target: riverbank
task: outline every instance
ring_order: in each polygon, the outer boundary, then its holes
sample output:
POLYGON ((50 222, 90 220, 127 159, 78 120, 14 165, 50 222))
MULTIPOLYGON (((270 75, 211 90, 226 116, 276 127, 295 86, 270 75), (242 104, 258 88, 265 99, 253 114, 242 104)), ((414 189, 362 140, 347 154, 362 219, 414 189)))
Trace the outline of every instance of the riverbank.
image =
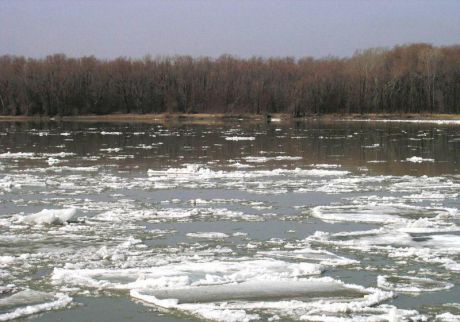
POLYGON ((206 124, 213 123, 219 123, 227 121, 264 122, 274 122, 307 121, 315 120, 326 121, 374 121, 397 122, 423 122, 427 121, 434 122, 460 123, 460 114, 334 114, 312 115, 301 117, 294 117, 290 114, 272 114, 268 115, 254 114, 197 114, 165 113, 163 114, 119 114, 97 115, 59 116, 50 117, 46 116, 0 116, 0 121, 13 122, 31 121, 32 122, 58 122, 62 121, 93 122, 143 122, 150 123, 179 122, 202 123, 206 124))

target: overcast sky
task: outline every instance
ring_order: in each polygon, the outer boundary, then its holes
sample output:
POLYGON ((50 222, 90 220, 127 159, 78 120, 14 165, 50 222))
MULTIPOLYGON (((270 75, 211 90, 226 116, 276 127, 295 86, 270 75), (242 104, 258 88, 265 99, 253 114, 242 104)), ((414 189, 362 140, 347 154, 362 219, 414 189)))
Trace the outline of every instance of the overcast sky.
POLYGON ((378 1, 338 0, 295 1, 291 0, 227 0, 149 0, 112 1, 106 0, 0 0, 0 55, 7 54, 41 57, 55 53, 62 53, 72 56, 94 55, 101 58, 111 58, 121 56, 134 57, 185 54, 195 56, 218 56, 225 53, 242 57, 257 56, 312 56, 316 57, 352 55, 355 50, 373 47, 391 47, 398 44, 424 42, 440 45, 460 44, 460 0, 382 0, 378 1))

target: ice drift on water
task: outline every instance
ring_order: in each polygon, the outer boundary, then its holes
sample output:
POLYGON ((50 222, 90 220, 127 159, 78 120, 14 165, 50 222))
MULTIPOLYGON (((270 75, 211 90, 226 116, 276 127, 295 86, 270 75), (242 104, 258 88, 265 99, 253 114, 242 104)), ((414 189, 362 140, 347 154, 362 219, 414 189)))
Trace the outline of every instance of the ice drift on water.
POLYGON ((414 156, 413 157, 407 158, 406 157, 406 161, 415 163, 430 162, 434 162, 434 159, 429 158, 425 158, 414 156))
POLYGON ((235 300, 278 299, 296 298, 335 297, 342 295, 357 297, 361 297, 368 293, 362 290, 356 290, 336 280, 325 278, 311 278, 309 279, 288 280, 271 281, 267 284, 266 281, 247 281, 239 283, 234 283, 218 285, 207 285, 195 287, 190 287, 174 289, 152 290, 143 290, 142 293, 154 296, 158 299, 162 300, 167 299, 175 299, 176 303, 198 303, 235 300))
POLYGON ((0 298, 0 309, 4 309, 10 307, 16 306, 23 305, 35 304, 47 301, 53 299, 53 295, 48 293, 38 291, 30 290, 23 290, 4 298, 0 298))
POLYGON ((212 239, 222 239, 227 238, 230 236, 226 234, 221 232, 196 232, 194 233, 187 233, 186 236, 190 238, 212 239))
POLYGON ((44 224, 52 225, 65 224, 75 216, 76 212, 76 208, 69 208, 67 209, 44 209, 37 213, 22 217, 19 221, 29 224, 43 225, 44 224))
POLYGON ((451 288, 455 286, 451 283, 433 280, 434 279, 409 276, 390 276, 380 275, 377 279, 377 285, 381 288, 386 290, 390 290, 398 292, 413 293, 430 292, 446 290, 451 288))
POLYGON ((255 139, 255 137, 244 137, 238 136, 234 136, 232 137, 225 137, 225 140, 230 141, 254 141, 255 139))
POLYGON ((394 296, 393 292, 387 292, 346 283, 327 277, 323 278, 302 278, 294 280, 260 281, 251 281, 222 285, 203 286, 172 290, 133 289, 129 292, 132 297, 163 308, 179 310, 201 318, 217 321, 243 321, 260 320, 260 316, 255 313, 263 311, 275 318, 281 316, 294 320, 310 320, 318 315, 325 317, 327 321, 346 321, 342 317, 343 312, 349 313, 380 314, 389 311, 392 307, 381 306, 373 307, 394 296), (298 300, 302 298, 308 301, 298 300))
POLYGON ((0 321, 7 321, 42 312, 51 310, 64 308, 72 302, 72 298, 64 294, 57 294, 55 295, 48 293, 31 290, 24 290, 0 299, 0 321))

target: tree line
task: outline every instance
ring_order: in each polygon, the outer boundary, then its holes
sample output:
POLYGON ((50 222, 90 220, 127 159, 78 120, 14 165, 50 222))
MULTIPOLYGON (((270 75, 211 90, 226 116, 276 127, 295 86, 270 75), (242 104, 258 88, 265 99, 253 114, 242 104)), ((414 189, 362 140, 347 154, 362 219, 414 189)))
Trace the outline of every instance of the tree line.
POLYGON ((259 58, 241 59, 226 55, 215 59, 207 57, 197 58, 186 56, 133 59, 123 58, 104 60, 93 57, 71 58, 58 54, 41 59, 7 56, 0 56, 0 115, 43 115, 47 116, 122 113, 252 113, 256 114, 289 113, 295 116, 336 113, 460 113, 460 46, 437 47, 427 44, 412 44, 386 49, 372 49, 356 52, 352 57, 344 58, 329 57, 324 59, 304 58, 259 58))

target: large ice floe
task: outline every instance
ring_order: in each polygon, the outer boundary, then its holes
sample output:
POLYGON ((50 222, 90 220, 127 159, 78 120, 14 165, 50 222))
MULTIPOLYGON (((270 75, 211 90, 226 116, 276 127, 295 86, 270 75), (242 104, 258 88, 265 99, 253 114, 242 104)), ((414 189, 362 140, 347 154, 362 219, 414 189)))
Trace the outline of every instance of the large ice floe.
MULTIPOLYGON (((306 238, 309 242, 337 247, 360 252, 384 253, 391 258, 405 260, 409 259, 428 264, 441 264, 448 270, 454 271, 458 270, 459 266, 457 259, 460 252, 460 227, 454 224, 458 217, 458 210, 454 208, 440 208, 420 207, 400 204, 374 205, 366 205, 345 207, 341 206, 316 207, 312 209, 311 215, 326 221, 363 222, 380 224, 381 228, 362 231, 331 233, 318 231, 313 235, 306 238)), ((382 276, 379 281, 383 285, 388 285, 382 276)), ((393 287, 401 292, 404 287, 393 287)), ((423 279, 417 280, 422 283, 423 279)))
POLYGON ((448 125, 460 125, 460 120, 440 119, 417 119, 419 120, 413 119, 355 119, 353 120, 345 120, 348 122, 365 122, 386 123, 401 123, 422 124, 427 124, 448 125))
POLYGON ((450 288, 454 287, 454 284, 447 282, 438 281, 428 278, 424 278, 408 276, 378 276, 377 283, 378 286, 383 289, 396 291, 399 292, 411 293, 430 292, 450 289, 450 288))
POLYGON ((18 221, 23 223, 30 224, 38 224, 36 225, 44 224, 53 225, 60 224, 64 224, 68 222, 76 215, 77 211, 75 208, 70 208, 68 209, 44 209, 37 213, 29 215, 23 216, 18 216, 18 221))
POLYGON ((0 297, 0 321, 6 321, 20 318, 35 314, 67 307, 72 302, 72 298, 64 294, 52 294, 44 292, 27 289, 28 290, 13 291, 5 296, 0 297))
POLYGON ((239 189, 251 192, 262 193, 285 193, 291 190, 296 190, 303 191, 311 181, 315 181, 322 178, 330 178, 346 176, 349 172, 345 170, 317 169, 305 169, 301 168, 287 169, 280 168, 269 170, 216 170, 204 165, 196 164, 188 164, 183 167, 175 168, 171 168, 164 170, 148 170, 149 180, 153 187, 157 189, 168 189, 180 187, 185 188, 214 188, 239 189))
MULTIPOLYGON (((175 310, 202 318, 220 321, 242 321, 257 320, 263 317, 280 317, 297 320, 313 320, 320 316, 324 319, 346 319, 354 314, 373 317, 377 315, 388 315, 393 308, 378 305, 394 296, 391 292, 344 283, 329 277, 308 277, 320 275, 324 266, 305 262, 293 263, 271 259, 240 259, 231 261, 182 262, 141 269, 55 269, 51 277, 54 284, 70 285, 75 287, 114 290, 128 290, 133 298, 170 310, 175 310)), ((400 311, 401 315, 418 316, 413 312, 400 311)))
POLYGON ((306 320, 317 319, 317 314, 324 319, 344 319, 340 317, 344 312, 355 313, 373 314, 376 310, 371 307, 387 299, 392 297, 392 293, 387 293, 382 291, 367 289, 354 285, 348 285, 330 278, 324 278, 314 279, 310 278, 293 281, 287 281, 243 282, 239 284, 203 286, 192 289, 181 289, 163 290, 135 289, 130 291, 131 296, 141 300, 164 308, 182 311, 201 318, 219 321, 244 321, 259 320, 264 316, 269 319, 277 319, 281 317, 298 320, 306 320))
POLYGON ((313 207, 310 211, 310 215, 325 221, 334 222, 355 222, 376 223, 385 225, 394 224, 403 225, 408 228, 412 228, 416 229, 429 227, 430 223, 438 227, 441 223, 438 219, 453 217, 457 215, 457 210, 452 208, 440 208, 422 207, 403 204, 383 203, 377 203, 373 203, 338 206, 319 206, 313 207), (431 220, 428 218, 435 218, 435 220, 431 220))
POLYGON ((233 136, 231 137, 225 137, 225 140, 230 141, 254 141, 255 139, 255 137, 247 137, 237 136, 233 136))

